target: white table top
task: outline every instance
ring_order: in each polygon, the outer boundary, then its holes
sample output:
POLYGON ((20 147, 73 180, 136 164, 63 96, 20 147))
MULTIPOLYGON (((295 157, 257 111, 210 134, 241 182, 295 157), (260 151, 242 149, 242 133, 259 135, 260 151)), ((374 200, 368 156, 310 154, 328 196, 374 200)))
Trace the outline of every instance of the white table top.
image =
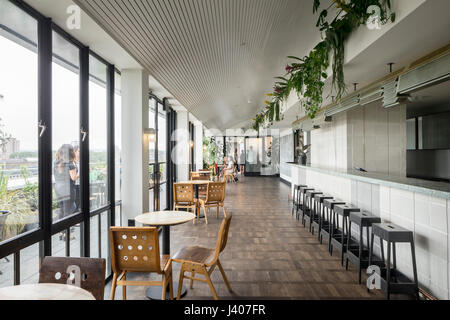
POLYGON ((155 226, 170 226, 182 224, 194 220, 196 216, 192 213, 184 211, 160 211, 154 212, 146 213, 135 218, 136 221, 144 225, 155 226))
POLYGON ((1 288, 0 291, 0 300, 95 300, 94 296, 89 292, 76 286, 63 284, 45 284, 30 284, 1 288))

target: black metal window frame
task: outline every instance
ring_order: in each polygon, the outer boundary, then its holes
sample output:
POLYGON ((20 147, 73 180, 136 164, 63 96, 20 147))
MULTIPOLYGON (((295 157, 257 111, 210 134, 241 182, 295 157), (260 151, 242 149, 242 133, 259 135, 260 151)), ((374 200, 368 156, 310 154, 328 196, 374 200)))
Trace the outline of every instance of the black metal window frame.
POLYGON ((190 139, 189 144, 190 144, 189 148, 190 156, 190 171, 194 171, 196 170, 195 165, 195 127, 193 123, 191 122, 189 122, 189 133, 190 139))
MULTIPOLYGON (((38 69, 38 110, 39 120, 46 125, 47 129, 45 133, 39 140, 39 228, 6 240, 0 244, 0 259, 14 254, 14 285, 20 284, 20 251, 39 242, 39 252, 40 262, 43 257, 52 255, 52 236, 63 231, 70 232, 70 228, 82 222, 80 245, 80 256, 90 257, 90 218, 98 216, 99 222, 99 256, 101 256, 101 213, 108 212, 108 226, 114 226, 116 221, 115 212, 116 207, 121 207, 121 201, 115 201, 115 149, 114 122, 115 74, 120 72, 110 63, 84 45, 42 14, 21 0, 7 0, 37 20, 38 26, 38 42, 37 47, 38 69), (52 96, 52 60, 54 56, 52 45, 52 31, 57 33, 80 50, 80 66, 79 70, 80 84, 79 88, 80 104, 80 128, 85 128, 89 133, 89 55, 93 56, 106 65, 107 69, 106 94, 107 108, 107 128, 108 204, 90 212, 89 199, 90 195, 89 166, 89 136, 82 142, 82 135, 80 131, 80 162, 81 174, 80 178, 81 194, 81 212, 60 221, 52 222, 52 96)), ((70 237, 66 237, 66 255, 70 257, 70 237)), ((108 247, 108 262, 110 260, 108 247)), ((109 275, 112 270, 107 270, 109 275)))
POLYGON ((177 125, 177 112, 167 105, 167 99, 164 99, 164 104, 163 104, 166 114, 166 130, 167 142, 166 159, 167 161, 166 166, 167 174, 166 179, 167 183, 166 194, 166 206, 167 210, 173 210, 174 206, 173 207, 174 198, 173 189, 173 185, 177 180, 177 167, 175 162, 172 156, 177 144, 174 135, 177 125))

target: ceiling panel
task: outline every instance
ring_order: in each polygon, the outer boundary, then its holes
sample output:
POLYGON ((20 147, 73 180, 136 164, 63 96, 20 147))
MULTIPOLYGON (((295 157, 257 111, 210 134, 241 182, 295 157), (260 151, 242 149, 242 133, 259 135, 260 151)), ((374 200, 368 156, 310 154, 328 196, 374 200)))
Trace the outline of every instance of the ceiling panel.
POLYGON ((264 93, 271 91, 274 81, 273 77, 280 75, 283 71, 287 55, 304 55, 318 41, 319 33, 315 31, 314 15, 312 17, 312 1, 307 0, 115 0, 85 0, 76 2, 137 60, 145 67, 156 80, 170 92, 173 97, 169 97, 177 100, 209 128, 226 129, 251 118, 263 107, 264 93))

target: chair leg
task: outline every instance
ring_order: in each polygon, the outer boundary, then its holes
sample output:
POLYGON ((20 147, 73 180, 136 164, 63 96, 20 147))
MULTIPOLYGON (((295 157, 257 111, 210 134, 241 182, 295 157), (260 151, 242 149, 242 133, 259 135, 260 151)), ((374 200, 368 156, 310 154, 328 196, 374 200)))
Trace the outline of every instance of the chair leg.
POLYGON ((111 290, 111 294, 110 298, 111 300, 115 300, 115 293, 117 285, 117 275, 118 274, 114 273, 112 283, 111 290))
MULTIPOLYGON (((124 285, 122 286, 123 296, 123 300, 126 300, 126 285, 124 285)), ((121 278, 126 281, 126 272, 123 277, 121 278)))
POLYGON ((203 206, 204 213, 205 217, 206 224, 208 224, 207 211, 205 206, 203 206))
POLYGON ((216 212, 216 217, 218 220, 219 216, 219 205, 217 205, 216 212))
POLYGON ((185 270, 184 265, 183 263, 180 270, 179 282, 178 286, 177 299, 178 300, 182 299, 181 298, 182 286, 183 286, 184 274, 185 270))
POLYGON ((173 300, 174 300, 173 283, 173 274, 171 269, 170 274, 169 285, 169 289, 170 299, 173 300))
POLYGON ((222 205, 223 212, 224 214, 224 218, 226 218, 227 214, 226 216, 226 211, 224 205, 222 205))
POLYGON ((209 286, 215 300, 219 300, 219 299, 210 277, 205 267, 204 270, 204 274, 206 278, 206 280, 209 286))
POLYGON ((222 275, 225 283, 229 291, 229 292, 233 292, 228 280, 225 273, 223 268, 219 260, 217 260, 217 264, 222 275))
POLYGON ((165 273, 163 276, 162 290, 161 295, 161 300, 165 300, 166 299, 167 285, 168 285, 167 276, 165 273))

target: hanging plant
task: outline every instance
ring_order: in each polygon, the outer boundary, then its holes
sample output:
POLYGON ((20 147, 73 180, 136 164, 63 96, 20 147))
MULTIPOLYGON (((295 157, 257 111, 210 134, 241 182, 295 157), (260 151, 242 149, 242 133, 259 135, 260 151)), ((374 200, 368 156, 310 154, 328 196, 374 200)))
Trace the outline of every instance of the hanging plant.
MULTIPOLYGON (((307 56, 300 58, 292 56, 287 57, 294 61, 285 68, 286 74, 282 77, 276 77, 277 81, 274 88, 274 93, 266 94, 272 101, 266 101, 266 108, 254 118, 253 128, 257 131, 265 123, 273 123, 273 121, 280 121, 280 106, 294 90, 301 98, 301 104, 309 118, 314 119, 323 102, 323 92, 325 81, 328 77, 327 71, 330 65, 330 56, 331 58, 332 84, 332 92, 334 91, 337 101, 346 93, 344 72, 345 52, 345 42, 353 31, 361 25, 366 23, 376 19, 381 25, 390 21, 395 22, 395 13, 391 12, 391 0, 334 0, 328 8, 321 11, 316 24, 322 35, 322 40, 307 56), (338 12, 334 19, 328 22, 328 12, 334 6, 338 12), (377 10, 370 9, 377 8, 377 10)), ((313 0, 313 13, 317 13, 321 5, 321 0, 313 0)))

